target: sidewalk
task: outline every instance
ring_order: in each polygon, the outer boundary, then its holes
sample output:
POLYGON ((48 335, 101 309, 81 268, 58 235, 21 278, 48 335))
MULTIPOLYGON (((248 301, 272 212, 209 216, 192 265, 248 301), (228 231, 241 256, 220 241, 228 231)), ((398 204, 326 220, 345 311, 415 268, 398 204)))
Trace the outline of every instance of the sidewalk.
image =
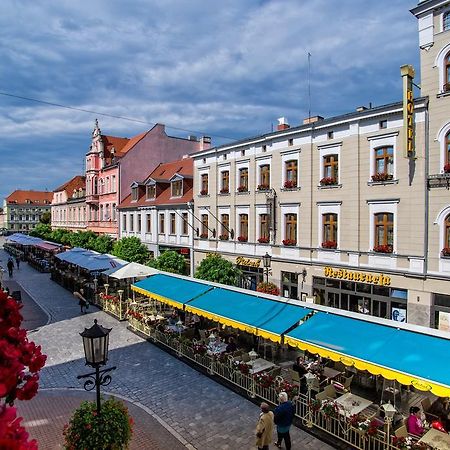
MULTIPOLYGON (((51 322, 32 333, 32 338, 48 356, 47 364, 41 372, 40 389, 80 389, 82 386, 75 376, 85 373, 84 356, 79 332, 92 325, 94 317, 102 325, 111 329, 110 342, 109 365, 118 366, 112 375, 112 383, 106 388, 108 392, 119 395, 145 406, 164 428, 180 436, 193 448, 201 450, 227 450, 254 449, 254 429, 259 413, 259 408, 251 402, 195 370, 179 360, 127 330, 125 322, 119 322, 103 312, 91 307, 88 314, 80 315, 78 304, 72 294, 50 280, 49 275, 34 271, 26 264, 22 264, 20 271, 14 273, 14 280, 22 286, 50 316, 51 322)), ((308 449, 327 450, 333 448, 301 429, 293 428, 291 433, 294 449, 308 449)), ((4 251, 0 250, 0 264, 5 265, 7 259, 4 251)), ((145 444, 142 449, 153 448, 145 444)), ((40 447, 49 450, 56 447, 40 447)), ((160 448, 169 449, 173 447, 167 446, 160 448)), ((148 425, 142 425, 146 431, 148 425)))

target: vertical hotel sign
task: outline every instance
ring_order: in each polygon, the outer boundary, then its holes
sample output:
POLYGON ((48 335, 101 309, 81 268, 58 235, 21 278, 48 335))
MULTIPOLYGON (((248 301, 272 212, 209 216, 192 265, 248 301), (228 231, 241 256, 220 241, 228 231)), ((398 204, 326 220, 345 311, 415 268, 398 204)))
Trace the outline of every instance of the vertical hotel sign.
POLYGON ((403 81, 403 107, 404 139, 404 157, 410 158, 415 156, 415 143, 414 104, 413 85, 413 81, 415 74, 414 68, 410 65, 403 65, 401 68, 401 74, 403 81))

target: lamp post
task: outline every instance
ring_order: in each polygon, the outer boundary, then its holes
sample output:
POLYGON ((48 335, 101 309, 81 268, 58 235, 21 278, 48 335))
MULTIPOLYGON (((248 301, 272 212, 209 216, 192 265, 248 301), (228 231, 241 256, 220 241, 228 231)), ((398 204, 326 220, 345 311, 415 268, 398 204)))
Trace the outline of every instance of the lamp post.
POLYGON ((266 282, 268 283, 269 278, 269 274, 271 274, 271 257, 266 251, 266 254, 262 257, 263 261, 264 272, 266 277, 266 282))
POLYGON ((382 409, 384 410, 387 428, 386 426, 386 437, 387 443, 389 446, 390 440, 390 426, 393 420, 394 415, 396 411, 395 407, 389 402, 387 403, 382 405, 382 409))
POLYGON ((315 375, 309 372, 307 372, 304 376, 306 380, 307 388, 307 399, 308 397, 307 413, 305 419, 305 424, 308 428, 312 428, 313 426, 313 418, 311 406, 311 391, 315 381, 316 377, 315 375))
POLYGON ((105 386, 109 385, 112 379, 108 373, 117 368, 115 366, 110 368, 100 370, 100 367, 105 365, 108 359, 109 334, 111 329, 105 328, 97 324, 97 320, 95 318, 93 327, 87 328, 80 334, 83 340, 83 344, 86 362, 87 365, 95 369, 95 372, 77 376, 77 379, 87 379, 84 383, 84 390, 90 391, 96 388, 97 413, 100 414, 101 407, 100 396, 100 386, 105 386))
POLYGON ((105 295, 108 295, 108 292, 109 284, 107 283, 104 284, 105 291, 105 295))

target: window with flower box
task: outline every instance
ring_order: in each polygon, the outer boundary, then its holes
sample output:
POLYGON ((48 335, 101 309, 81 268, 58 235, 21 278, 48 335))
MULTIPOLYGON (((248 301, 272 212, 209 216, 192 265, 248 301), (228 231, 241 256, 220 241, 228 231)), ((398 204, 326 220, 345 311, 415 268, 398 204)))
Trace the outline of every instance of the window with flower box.
POLYGON ((182 195, 182 180, 176 180, 171 183, 172 197, 181 197, 182 195))
POLYGON ((248 191, 248 168, 244 167, 246 168, 243 168, 239 169, 239 182, 238 191, 240 192, 244 192, 248 191))
POLYGON ((159 217, 159 234, 164 234, 165 232, 165 219, 164 214, 160 214, 159 217))
POLYGON ((182 212, 182 233, 183 235, 187 235, 188 233, 188 213, 184 212, 183 214, 182 212))
POLYGON ((270 166, 269 164, 265 164, 260 166, 260 182, 258 186, 258 190, 266 190, 270 188, 270 166))
POLYGON ((286 245, 296 245, 297 241, 297 214, 296 214, 288 213, 290 214, 285 214, 285 239, 283 240, 283 244, 286 245))
POLYGON ((375 172, 372 176, 372 181, 376 182, 381 181, 393 180, 394 157, 393 152, 393 146, 382 146, 374 149, 375 165, 375 172))
POLYGON ((226 171, 222 171, 221 174, 221 187, 220 192, 221 194, 225 194, 229 193, 230 185, 229 180, 230 182, 230 174, 228 170, 226 171))
POLYGON ((221 233, 219 237, 222 240, 228 240, 229 238, 229 214, 222 214, 221 217, 221 233))
POLYGON ((147 185, 146 190, 146 199, 154 199, 156 196, 156 185, 152 184, 153 185, 147 185))
POLYGON ((298 168, 298 161, 296 160, 289 160, 291 161, 286 161, 285 166, 285 177, 284 188, 289 189, 296 188, 297 186, 298 168))
POLYGON ((328 248, 332 249, 337 248, 338 224, 338 218, 337 214, 333 213, 322 214, 323 235, 322 236, 322 248, 328 248))
POLYGON ((200 237, 204 239, 208 237, 208 214, 202 214, 201 217, 201 232, 200 237))
POLYGON ((334 185, 338 183, 338 154, 331 154, 323 157, 323 177, 320 181, 320 185, 334 185))
POLYGON ((170 213, 170 234, 174 235, 175 233, 176 235, 176 220, 175 213, 170 213))
POLYGON ((374 231, 375 229, 374 251, 380 253, 393 253, 394 227, 394 215, 391 213, 376 213, 374 219, 374 231))
POLYGON ((247 242, 248 240, 248 214, 240 214, 239 217, 240 230, 240 234, 238 238, 238 241, 243 242, 247 242))
POLYGON ((202 174, 201 177, 200 195, 207 195, 208 193, 208 174, 202 174))
POLYGON ((267 214, 260 214, 259 217, 259 237, 258 242, 261 243, 269 243, 269 215, 267 214))

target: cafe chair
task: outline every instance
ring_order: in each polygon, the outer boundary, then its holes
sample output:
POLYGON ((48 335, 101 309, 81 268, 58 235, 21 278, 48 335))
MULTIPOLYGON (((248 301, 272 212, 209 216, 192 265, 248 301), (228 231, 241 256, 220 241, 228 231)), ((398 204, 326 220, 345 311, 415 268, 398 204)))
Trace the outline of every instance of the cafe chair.
POLYGON ((318 392, 315 396, 315 399, 321 401, 328 400, 329 398, 326 393, 325 391, 320 391, 322 392, 318 392))
POLYGON ((336 390, 333 384, 330 384, 325 387, 323 391, 326 395, 327 397, 332 399, 336 398, 337 395, 336 390))
POLYGON ((241 359, 242 362, 246 363, 250 362, 251 359, 248 353, 243 353, 240 359, 241 359))
POLYGON ((343 377, 342 382, 338 382, 332 381, 332 383, 337 393, 342 394, 346 393, 351 391, 350 387, 354 377, 354 375, 352 375, 348 377, 343 377))
POLYGON ((409 437, 409 436, 406 425, 402 425, 394 431, 394 435, 397 437, 402 437, 406 438, 409 437))
POLYGON ((300 377, 298 372, 292 369, 290 369, 290 374, 292 381, 292 382, 296 383, 300 383, 300 377))
POLYGON ((421 404, 422 409, 425 415, 427 421, 431 423, 432 422, 436 420, 440 420, 438 416, 433 414, 428 411, 430 410, 432 404, 430 398, 426 397, 427 398, 422 399, 421 404))

